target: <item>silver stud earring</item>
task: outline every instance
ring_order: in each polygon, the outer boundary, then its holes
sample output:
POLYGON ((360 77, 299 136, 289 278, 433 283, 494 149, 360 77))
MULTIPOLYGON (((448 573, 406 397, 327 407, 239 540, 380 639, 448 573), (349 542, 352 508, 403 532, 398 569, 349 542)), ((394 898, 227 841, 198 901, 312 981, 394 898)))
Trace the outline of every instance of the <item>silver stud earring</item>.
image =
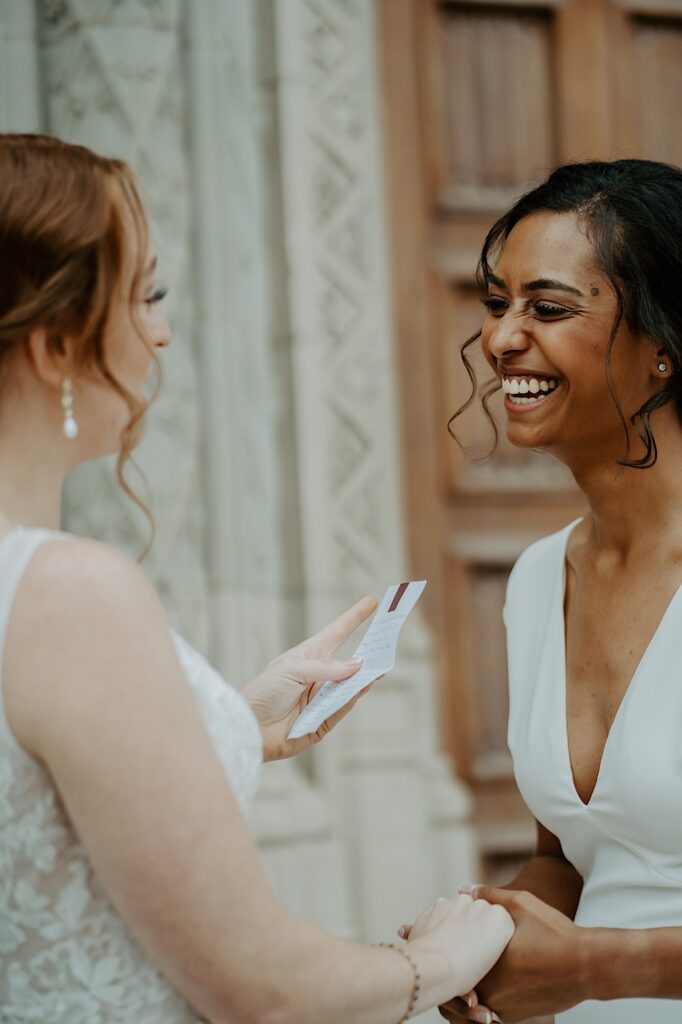
POLYGON ((62 393, 61 402, 64 412, 63 432, 65 437, 70 440, 75 439, 78 435, 78 426, 73 413, 72 383, 70 378, 64 378, 62 386, 62 393))
POLYGON ((667 371, 668 368, 666 363, 662 362, 658 364, 658 368, 659 372, 663 373, 667 371))

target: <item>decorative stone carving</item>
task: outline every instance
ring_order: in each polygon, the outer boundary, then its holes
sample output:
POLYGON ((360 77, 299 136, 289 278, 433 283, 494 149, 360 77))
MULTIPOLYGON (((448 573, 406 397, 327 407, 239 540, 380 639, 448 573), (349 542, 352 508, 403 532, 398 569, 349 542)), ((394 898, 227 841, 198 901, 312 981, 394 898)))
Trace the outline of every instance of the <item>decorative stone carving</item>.
MULTIPOLYGON (((189 182, 185 144, 185 102, 181 55, 181 0, 95 0, 46 0, 42 5, 42 38, 48 129, 61 137, 128 160, 142 176, 160 267, 160 279, 169 286, 168 313, 175 341, 163 355, 165 385, 149 415, 146 436, 136 456, 150 486, 140 490, 139 480, 133 484, 146 501, 152 493, 159 516, 155 543, 146 566, 162 594, 176 625, 200 646, 205 639, 206 597, 202 563, 202 506, 198 471, 199 407, 191 343, 193 314, 189 261, 189 182)), ((65 518, 70 529, 111 540, 138 555, 147 540, 147 525, 116 486, 110 465, 99 463, 82 468, 67 490, 65 518)))
MULTIPOLYGON (((214 660, 230 678, 245 680, 292 641, 303 639, 298 631, 292 636, 286 626, 296 600, 289 595, 284 574, 293 568, 287 535, 292 531, 285 521, 293 512, 287 479, 291 474, 281 436, 290 432, 285 399, 289 372, 283 354, 277 290, 286 270, 277 255, 276 228, 265 212, 278 188, 277 174, 267 158, 275 143, 274 99, 258 77, 268 75, 263 34, 268 12, 236 0, 205 0, 187 6, 188 54, 195 209, 196 344, 204 424, 207 566, 214 660)), ((267 870, 278 893, 291 910, 345 935, 350 931, 342 847, 332 836, 326 802, 290 763, 266 768, 252 820, 267 870), (325 885, 325 871, 334 872, 335 886, 325 885)))
MULTIPOLYGON (((405 578, 391 331, 387 288, 377 105, 376 58, 372 0, 277 0, 278 83, 283 165, 285 232, 288 255, 299 478, 308 623, 311 628, 368 590, 380 593, 386 584, 405 578)), ((315 774, 329 794, 340 836, 346 837, 353 880, 353 920, 360 935, 381 936, 440 892, 452 892, 461 878, 476 871, 472 834, 467 822, 468 793, 451 779, 436 750, 433 723, 433 679, 428 644, 417 614, 404 628, 397 671, 377 686, 364 705, 314 757, 315 774)))

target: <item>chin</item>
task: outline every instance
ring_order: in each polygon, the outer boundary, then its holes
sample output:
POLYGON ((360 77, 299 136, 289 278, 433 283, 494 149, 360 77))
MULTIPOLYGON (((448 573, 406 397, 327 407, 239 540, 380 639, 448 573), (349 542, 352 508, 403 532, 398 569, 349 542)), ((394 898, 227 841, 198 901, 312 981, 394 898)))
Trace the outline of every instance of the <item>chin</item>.
POLYGON ((548 450, 553 446, 554 438, 549 434, 551 432, 536 428, 534 429, 520 424, 508 422, 506 434, 508 441, 514 446, 519 448, 548 450))

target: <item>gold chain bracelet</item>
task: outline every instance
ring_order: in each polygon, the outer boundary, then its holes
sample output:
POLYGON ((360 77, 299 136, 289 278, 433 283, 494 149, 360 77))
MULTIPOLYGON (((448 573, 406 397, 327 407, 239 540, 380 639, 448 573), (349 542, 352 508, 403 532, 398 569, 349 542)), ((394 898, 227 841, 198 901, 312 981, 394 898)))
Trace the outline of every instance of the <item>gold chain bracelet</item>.
POLYGON ((412 969, 413 975, 413 984, 409 1002, 407 1009, 404 1015, 397 1024, 403 1024, 410 1019, 417 1003, 421 985, 421 977, 416 964, 405 948, 394 943, 378 943, 374 944, 379 948, 383 948, 392 949, 403 957, 412 969))

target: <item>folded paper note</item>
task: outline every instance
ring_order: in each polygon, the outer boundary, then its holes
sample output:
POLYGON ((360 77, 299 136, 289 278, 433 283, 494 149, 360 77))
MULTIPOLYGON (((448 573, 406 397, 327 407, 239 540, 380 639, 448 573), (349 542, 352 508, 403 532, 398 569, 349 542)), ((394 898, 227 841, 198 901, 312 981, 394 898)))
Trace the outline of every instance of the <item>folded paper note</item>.
POLYGON ((289 739, 295 739, 316 731, 322 724, 350 701, 364 688, 394 667, 397 644, 400 631, 409 613, 424 590, 427 581, 413 581, 390 586, 387 590, 363 639, 353 656, 362 659, 363 663, 358 672, 341 682, 326 682, 295 722, 289 734, 289 739))

